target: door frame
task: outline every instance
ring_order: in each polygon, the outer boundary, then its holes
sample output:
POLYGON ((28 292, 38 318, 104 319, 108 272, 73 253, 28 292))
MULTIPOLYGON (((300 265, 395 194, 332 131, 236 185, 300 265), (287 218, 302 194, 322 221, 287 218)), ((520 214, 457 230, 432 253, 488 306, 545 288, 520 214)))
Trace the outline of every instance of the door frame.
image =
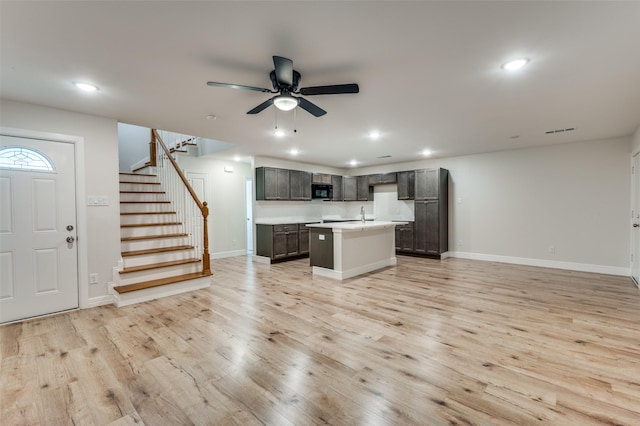
POLYGON ((79 305, 80 309, 92 307, 89 302, 88 263, 87 245, 86 241, 87 235, 87 213, 84 201, 86 197, 84 154, 84 137, 32 130, 6 127, 0 127, 0 135, 28 139, 33 139, 74 144, 75 148, 75 181, 76 211, 76 225, 77 235, 76 239, 78 256, 78 267, 77 274, 79 305))
MULTIPOLYGON (((632 227, 636 220, 633 216, 638 214, 640 211, 640 196, 638 193, 640 190, 637 185, 638 180, 639 182, 640 171, 636 166, 636 159, 640 160, 640 151, 631 154, 631 195, 630 199, 631 207, 631 216, 630 227, 631 231, 630 242, 630 252, 633 257, 633 261, 630 261, 629 274, 634 284, 640 288, 640 282, 636 282, 633 276, 634 272, 633 267, 640 262, 640 251, 636 250, 634 243, 633 233, 638 231, 634 231, 632 227)), ((640 161, 638 163, 640 166, 640 161)))

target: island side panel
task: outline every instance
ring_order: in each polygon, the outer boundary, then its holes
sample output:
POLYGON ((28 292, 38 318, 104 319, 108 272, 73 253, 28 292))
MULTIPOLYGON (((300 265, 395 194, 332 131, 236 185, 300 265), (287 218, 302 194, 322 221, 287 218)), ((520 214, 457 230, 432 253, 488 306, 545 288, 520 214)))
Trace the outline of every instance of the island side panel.
POLYGON ((338 229, 334 229, 334 270, 340 274, 344 279, 388 266, 396 265, 397 261, 395 253, 395 226, 388 227, 353 231, 338 229))
POLYGON ((330 228, 310 228, 310 266, 316 266, 329 269, 334 269, 334 245, 333 230, 330 228))

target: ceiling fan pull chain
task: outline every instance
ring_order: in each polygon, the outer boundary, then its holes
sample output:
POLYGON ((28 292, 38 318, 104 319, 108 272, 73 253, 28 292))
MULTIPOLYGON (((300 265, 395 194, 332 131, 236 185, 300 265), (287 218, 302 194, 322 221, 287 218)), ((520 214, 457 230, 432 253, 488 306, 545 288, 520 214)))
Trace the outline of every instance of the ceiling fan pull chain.
POLYGON ((293 110, 294 114, 294 126, 293 132, 296 133, 297 133, 297 108, 296 108, 293 110))

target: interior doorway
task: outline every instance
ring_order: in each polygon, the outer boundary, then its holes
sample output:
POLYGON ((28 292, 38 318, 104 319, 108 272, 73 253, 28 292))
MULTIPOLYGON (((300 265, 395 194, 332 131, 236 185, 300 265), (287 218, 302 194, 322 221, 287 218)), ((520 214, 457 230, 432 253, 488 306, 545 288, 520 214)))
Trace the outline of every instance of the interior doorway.
POLYGON ((245 193, 246 195, 246 240, 247 254, 249 255, 253 254, 253 212, 252 214, 253 206, 253 185, 252 178, 247 178, 245 183, 246 187, 245 193))

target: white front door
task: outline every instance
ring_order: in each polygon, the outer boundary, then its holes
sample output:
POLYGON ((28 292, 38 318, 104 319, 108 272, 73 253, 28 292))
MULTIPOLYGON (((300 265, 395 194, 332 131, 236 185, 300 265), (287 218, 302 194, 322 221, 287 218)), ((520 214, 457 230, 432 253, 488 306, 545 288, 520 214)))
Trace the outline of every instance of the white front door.
POLYGON ((75 148, 74 144, 15 137, 1 136, 0 145, 0 323, 47 314, 78 307, 78 267, 76 235, 75 158, 75 148))
POLYGON ((632 251, 631 274, 634 281, 640 288, 640 153, 638 153, 633 157, 632 192, 632 251))

